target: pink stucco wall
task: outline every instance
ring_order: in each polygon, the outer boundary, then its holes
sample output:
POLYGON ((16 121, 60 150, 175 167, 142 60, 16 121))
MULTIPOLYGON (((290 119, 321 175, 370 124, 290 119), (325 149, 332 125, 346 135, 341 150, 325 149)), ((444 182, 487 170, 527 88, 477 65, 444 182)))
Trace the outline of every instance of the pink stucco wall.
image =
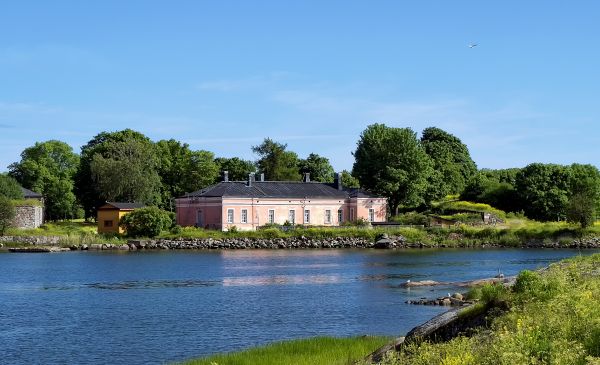
POLYGON ((349 220, 352 212, 353 220, 362 219, 369 220, 369 209, 374 209, 374 222, 383 222, 386 218, 386 199, 368 199, 364 198, 344 199, 308 199, 304 200, 292 199, 215 198, 181 198, 176 200, 177 224, 184 226, 201 226, 214 229, 227 230, 233 226, 240 230, 252 230, 269 223, 270 211, 273 211, 273 223, 282 224, 289 220, 290 209, 295 211, 295 224, 302 224, 320 226, 338 226, 338 209, 343 211, 343 221, 349 220), (310 211, 310 219, 309 223, 304 222, 304 210, 310 211), (247 214, 247 221, 242 223, 242 213, 244 209, 247 214), (228 210, 233 210, 233 221, 228 220, 228 210), (326 211, 330 211, 330 222, 326 218, 326 211))

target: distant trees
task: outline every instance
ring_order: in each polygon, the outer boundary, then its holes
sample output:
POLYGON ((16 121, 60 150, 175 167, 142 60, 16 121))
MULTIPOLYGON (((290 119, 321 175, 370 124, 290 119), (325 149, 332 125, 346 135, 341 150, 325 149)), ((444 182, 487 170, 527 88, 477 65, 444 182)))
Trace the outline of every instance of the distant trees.
POLYGON ((309 173, 311 181, 330 183, 334 181, 334 169, 327 158, 311 152, 307 158, 299 161, 299 173, 309 173))
POLYGON ((0 196, 3 196, 9 199, 22 199, 23 197, 21 188, 16 180, 10 176, 6 174, 0 174, 0 196))
POLYGON ((4 195, 0 195, 0 236, 4 236, 6 229, 10 226, 15 215, 15 209, 10 199, 4 195))
POLYGON ((546 221, 551 220, 564 219, 566 214, 566 208, 569 198, 569 192, 570 172, 568 167, 554 164, 533 163, 520 170, 516 177, 515 188, 522 207, 527 217, 538 220, 546 221))
POLYGON ((37 143, 33 146, 25 149, 21 154, 21 161, 10 165, 9 172, 21 185, 42 194, 46 198, 45 215, 50 220, 79 217, 79 206, 74 191, 74 178, 79 166, 79 157, 68 144, 55 140, 45 142, 37 143))
POLYGON ((566 210, 566 216, 569 221, 579 223, 584 228, 592 225, 596 218, 600 205, 600 173, 595 166, 589 165, 574 164, 570 166, 571 172, 571 176, 569 186, 570 190, 566 210))
POLYGON ((421 144, 427 154, 431 159, 433 163, 433 171, 431 180, 435 188, 437 197, 443 197, 450 194, 460 194, 464 189, 468 181, 476 174, 477 170, 476 164, 471 158, 467 146, 461 142, 461 140, 449 133, 438 128, 430 127, 422 131, 421 144))
POLYGON ((340 175, 341 182, 343 187, 352 188, 359 188, 360 186, 359 180, 355 177, 348 171, 347 170, 343 170, 340 175))
POLYGON ((139 208, 121 218, 119 225, 125 229, 128 236, 137 237, 154 237, 159 235, 161 231, 169 229, 173 224, 173 218, 174 214, 160 209, 157 207, 145 207, 143 208, 139 208))
POLYGON ((263 142, 259 145, 252 147, 252 151, 257 154, 259 158, 256 163, 259 171, 265 174, 266 180, 277 181, 296 181, 300 179, 299 168, 299 160, 297 154, 290 151, 286 151, 287 145, 276 142, 269 138, 265 138, 263 142))
POLYGON ((362 187, 371 191, 387 197, 392 214, 396 212, 399 206, 408 207, 414 207, 425 203, 425 193, 428 185, 427 181, 432 172, 432 162, 421 145, 414 132, 408 128, 398 128, 388 127, 383 124, 374 124, 367 127, 361 134, 354 153, 355 161, 352 174, 357 177, 362 187))
POLYGON ((215 162, 218 166, 220 172, 224 171, 228 171, 230 181, 243 181, 247 179, 249 174, 256 172, 256 168, 255 164, 251 161, 241 159, 237 157, 229 158, 220 157, 215 159, 215 162))

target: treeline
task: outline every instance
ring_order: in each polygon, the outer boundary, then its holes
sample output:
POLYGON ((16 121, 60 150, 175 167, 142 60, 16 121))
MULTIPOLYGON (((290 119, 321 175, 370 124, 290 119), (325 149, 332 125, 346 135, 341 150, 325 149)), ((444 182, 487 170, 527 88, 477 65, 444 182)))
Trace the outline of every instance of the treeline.
MULTIPOLYGON (((191 149, 188 144, 173 139, 154 142, 140 132, 126 129, 121 131, 99 133, 83 146, 79 155, 66 143, 54 140, 37 143, 21 152, 21 160, 10 165, 8 175, 0 178, 0 196, 4 180, 13 178, 25 187, 43 194, 46 199, 46 217, 51 220, 82 217, 94 218, 97 207, 107 201, 140 202, 173 211, 173 199, 189 192, 196 191, 219 181, 221 171, 227 170, 231 180, 245 180, 249 173, 264 173, 267 181, 300 180, 303 173, 309 172, 313 181, 333 182, 334 170, 327 158, 313 153, 302 159, 286 145, 267 138, 259 145, 250 147, 259 159, 251 161, 236 157, 231 158, 217 157, 211 151, 191 149)), ((520 169, 478 170, 465 144, 458 138, 438 128, 425 128, 420 138, 409 128, 396 128, 374 123, 362 132, 353 155, 355 160, 352 171, 342 171, 342 184, 347 187, 361 187, 388 198, 390 212, 427 210, 433 202, 451 195, 460 195, 461 199, 489 204, 509 212, 522 212, 531 218, 541 220, 567 219, 587 225, 595 219, 600 199, 600 174, 595 166, 574 164, 570 166, 536 163, 520 169)))

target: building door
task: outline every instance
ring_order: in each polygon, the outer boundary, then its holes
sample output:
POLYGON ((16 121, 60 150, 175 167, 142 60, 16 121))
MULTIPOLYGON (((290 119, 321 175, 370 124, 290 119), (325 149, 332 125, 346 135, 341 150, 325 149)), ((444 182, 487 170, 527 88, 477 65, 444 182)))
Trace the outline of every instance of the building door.
POLYGON ((199 209, 198 211, 197 209, 196 226, 199 227, 204 227, 204 217, 203 210, 199 209))

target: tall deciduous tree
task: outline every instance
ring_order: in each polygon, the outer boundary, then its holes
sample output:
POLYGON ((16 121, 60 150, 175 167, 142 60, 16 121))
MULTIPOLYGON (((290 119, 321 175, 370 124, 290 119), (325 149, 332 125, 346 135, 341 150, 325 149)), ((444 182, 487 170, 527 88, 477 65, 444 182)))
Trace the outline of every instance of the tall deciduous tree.
POLYGON ((10 176, 6 174, 0 174, 0 196, 4 196, 10 199, 23 199, 23 194, 21 188, 16 180, 10 176))
POLYGON ((569 199, 570 181, 570 169, 564 166, 552 164, 533 163, 520 170, 516 177, 515 188, 522 205, 525 213, 529 218, 546 221, 561 219, 565 217, 567 205, 569 199))
POLYGON ((360 187, 360 183, 358 179, 352 175, 349 171, 345 170, 343 170, 340 175, 341 182, 343 187, 352 188, 358 188, 360 187))
POLYGON ((237 157, 230 158, 220 157, 215 159, 215 163, 219 166, 219 171, 228 171, 230 181, 242 181, 246 180, 249 174, 256 172, 256 168, 255 164, 251 161, 244 160, 237 157))
POLYGON ((160 204, 160 178, 157 172, 157 160, 154 147, 150 142, 131 138, 121 141, 109 143, 103 153, 95 153, 90 164, 90 169, 94 185, 101 199, 108 201, 135 202, 142 202, 148 204, 160 204))
POLYGON ((439 128, 431 127, 425 129, 422 134, 421 143, 426 152, 433 162, 433 167, 437 174, 432 174, 431 186, 435 189, 435 195, 442 197, 449 194, 460 194, 464 189, 467 183, 477 171, 476 165, 471 158, 467 147, 460 139, 449 133, 439 128))
POLYGON ((593 224, 600 206, 600 173, 595 166, 589 165, 574 164, 569 167, 571 169, 569 198, 567 206, 567 219, 572 222, 580 223, 583 229, 593 224))
POLYGON ((6 230, 10 226, 15 215, 15 209, 10 199, 4 195, 0 195, 0 236, 3 236, 6 230))
POLYGON ((334 178, 334 170, 329 161, 326 157, 319 156, 318 154, 312 153, 305 159, 299 161, 299 173, 309 173, 311 180, 320 182, 329 183, 333 182, 334 178))
POLYGON ((151 143, 149 138, 139 132, 128 129, 124 130, 115 132, 102 132, 97 135, 81 148, 81 157, 80 166, 75 178, 76 194, 84 209, 86 219, 96 217, 96 208, 104 203, 93 179, 92 180, 91 163, 94 155, 99 154, 106 157, 112 143, 121 142, 132 139, 144 142, 151 143))
POLYGON ((353 168, 353 175, 357 177, 360 182, 361 187, 387 197, 391 212, 396 213, 398 206, 415 207, 425 203, 425 193, 427 186, 427 180, 432 171, 432 162, 421 145, 414 132, 409 128, 398 128, 388 127, 383 124, 374 124, 369 126, 363 131, 357 144, 357 148, 354 153, 355 161, 353 168))
POLYGON ((278 143, 267 137, 262 144, 252 147, 252 151, 260 157, 256 163, 259 171, 265 174, 265 179, 273 181, 292 181, 300 179, 300 175, 298 172, 298 165, 299 161, 296 153, 290 151, 286 151, 287 145, 278 143))
POLYGON ((206 151, 192 151, 187 144, 172 139, 157 141, 156 146, 158 158, 158 173, 161 179, 161 185, 162 207, 166 209, 172 209, 172 199, 179 197, 188 192, 195 191, 214 183, 218 175, 219 167, 215 161, 213 153, 206 151))
POLYGON ((78 216, 78 206, 74 192, 74 178, 79 165, 79 157, 68 144, 55 140, 38 143, 31 147, 25 149, 21 154, 21 161, 9 166, 10 174, 23 186, 40 193, 45 196, 45 215, 47 219, 52 220, 71 218, 78 216))

